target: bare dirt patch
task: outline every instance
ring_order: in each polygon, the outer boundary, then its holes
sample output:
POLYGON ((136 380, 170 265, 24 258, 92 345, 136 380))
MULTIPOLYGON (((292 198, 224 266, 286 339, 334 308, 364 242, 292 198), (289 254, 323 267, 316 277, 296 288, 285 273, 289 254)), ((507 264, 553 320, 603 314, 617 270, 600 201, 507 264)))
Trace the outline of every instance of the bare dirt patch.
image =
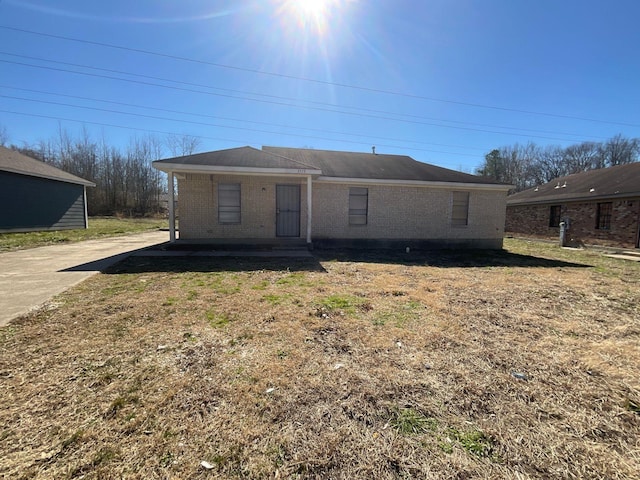
POLYGON ((637 371, 640 354, 640 267, 633 263, 512 240, 506 253, 372 255, 342 253, 291 260, 133 258, 61 295, 51 305, 0 330, 0 476, 20 478, 634 478, 640 470, 640 384, 637 371))

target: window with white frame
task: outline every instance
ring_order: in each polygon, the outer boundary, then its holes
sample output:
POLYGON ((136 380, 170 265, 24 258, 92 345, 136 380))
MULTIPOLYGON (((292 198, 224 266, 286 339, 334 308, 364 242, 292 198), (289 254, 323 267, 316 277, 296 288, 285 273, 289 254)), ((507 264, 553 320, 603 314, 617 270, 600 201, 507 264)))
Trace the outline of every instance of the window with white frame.
POLYGON ((455 191, 452 194, 452 206, 451 225, 456 226, 468 226, 469 197, 469 192, 455 191))
POLYGON ((368 188, 356 187, 349 187, 349 225, 367 225, 368 209, 368 188))
POLYGON ((222 183, 218 185, 218 222, 221 224, 239 224, 241 221, 241 188, 239 183, 234 183, 224 184, 222 183))

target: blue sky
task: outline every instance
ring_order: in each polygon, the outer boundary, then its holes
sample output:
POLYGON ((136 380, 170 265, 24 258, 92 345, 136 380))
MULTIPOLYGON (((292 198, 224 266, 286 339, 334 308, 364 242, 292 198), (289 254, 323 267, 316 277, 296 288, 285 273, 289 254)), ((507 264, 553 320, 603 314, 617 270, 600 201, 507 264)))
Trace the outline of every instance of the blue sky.
POLYGON ((584 141, 602 141, 619 133, 627 137, 640 137, 640 63, 638 55, 640 44, 640 3, 635 0, 323 0, 308 8, 301 4, 312 0, 137 0, 100 2, 68 0, 0 0, 0 126, 5 126, 11 142, 19 145, 53 138, 61 127, 77 136, 84 125, 96 140, 105 137, 110 145, 125 148, 131 137, 163 132, 201 136, 200 151, 266 145, 369 152, 373 144, 380 153, 407 154, 420 161, 472 172, 492 148, 519 143, 567 145, 584 141))

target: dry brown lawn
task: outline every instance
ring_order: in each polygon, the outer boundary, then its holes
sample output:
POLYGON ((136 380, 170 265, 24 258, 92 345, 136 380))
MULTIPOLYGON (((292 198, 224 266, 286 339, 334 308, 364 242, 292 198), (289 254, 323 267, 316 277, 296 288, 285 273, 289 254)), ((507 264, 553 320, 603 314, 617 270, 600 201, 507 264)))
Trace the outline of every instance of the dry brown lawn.
POLYGON ((0 330, 0 476, 19 479, 216 478, 422 479, 427 478, 638 478, 640 467, 640 264, 540 244, 509 240, 504 253, 403 253, 395 256, 325 253, 313 259, 133 258, 55 298, 50 304, 0 330))

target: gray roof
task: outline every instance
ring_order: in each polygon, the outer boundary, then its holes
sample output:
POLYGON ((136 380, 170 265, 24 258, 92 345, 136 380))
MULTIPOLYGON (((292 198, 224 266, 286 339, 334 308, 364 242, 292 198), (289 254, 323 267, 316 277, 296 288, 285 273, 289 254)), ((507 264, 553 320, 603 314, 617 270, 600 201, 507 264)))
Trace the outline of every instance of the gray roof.
POLYGON ((199 166, 223 167, 288 169, 294 170, 303 169, 313 169, 313 167, 295 161, 289 158, 285 158, 271 153, 247 146, 237 148, 207 152, 160 160, 152 162, 155 166, 162 170, 164 165, 199 166))
POLYGON ((485 178, 419 162, 407 156, 294 148, 274 147, 264 146, 261 151, 250 147, 235 148, 155 161, 153 166, 166 171, 186 166, 185 171, 199 167, 274 168, 297 170, 302 169, 310 170, 323 177, 351 179, 412 181, 502 185, 498 182, 485 178))
POLYGON ((0 171, 5 171, 13 173, 37 177, 87 186, 95 186, 94 183, 71 174, 45 163, 23 154, 17 151, 0 146, 0 171))
POLYGON ((520 205, 540 203, 559 203, 571 201, 597 200, 609 198, 632 197, 640 196, 640 162, 624 165, 588 171, 558 178, 550 182, 512 195, 507 198, 507 205, 520 205))
POLYGON ((363 179, 392 180, 489 184, 500 184, 489 179, 420 162, 408 156, 398 155, 320 150, 294 148, 272 147, 265 146, 262 150, 277 154, 315 167, 322 171, 322 175, 328 177, 363 179))

